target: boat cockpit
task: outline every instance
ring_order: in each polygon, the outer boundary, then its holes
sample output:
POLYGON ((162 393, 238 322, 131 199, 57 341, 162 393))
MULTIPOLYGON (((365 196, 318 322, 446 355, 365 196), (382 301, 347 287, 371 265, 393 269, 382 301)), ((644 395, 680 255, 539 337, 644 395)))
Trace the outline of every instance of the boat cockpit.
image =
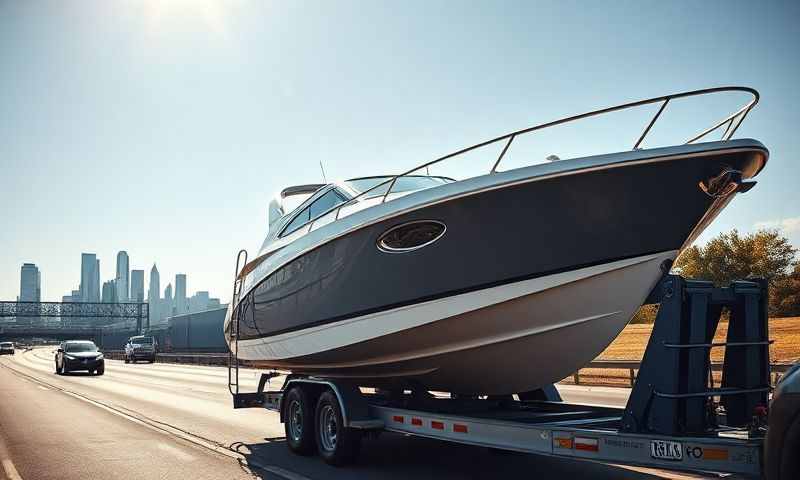
MULTIPOLYGON (((302 229, 321 217, 348 204, 363 202, 362 209, 376 202, 370 200, 385 197, 392 175, 380 176, 362 177, 326 184, 307 184, 285 188, 274 197, 269 206, 269 230, 271 239, 285 237, 302 229)), ((392 187, 390 198, 396 198, 413 192, 454 182, 454 179, 441 176, 412 175, 399 178, 392 187)), ((342 215, 336 215, 337 219, 342 215)))

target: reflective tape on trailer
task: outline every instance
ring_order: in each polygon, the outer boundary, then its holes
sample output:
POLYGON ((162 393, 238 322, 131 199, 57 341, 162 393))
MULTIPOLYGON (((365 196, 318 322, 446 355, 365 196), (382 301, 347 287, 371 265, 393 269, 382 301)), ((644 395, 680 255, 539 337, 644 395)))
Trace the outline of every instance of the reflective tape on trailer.
POLYGON ((588 452, 599 452, 599 441, 597 438, 585 437, 579 437, 575 436, 573 440, 573 449, 588 452))

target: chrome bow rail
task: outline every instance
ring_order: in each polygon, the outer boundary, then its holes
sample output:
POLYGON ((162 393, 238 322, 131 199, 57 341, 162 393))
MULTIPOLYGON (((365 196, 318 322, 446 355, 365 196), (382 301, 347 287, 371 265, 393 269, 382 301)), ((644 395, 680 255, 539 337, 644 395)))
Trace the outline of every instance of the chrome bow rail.
POLYGON ((489 172, 494 174, 516 137, 539 130, 587 118, 646 105, 661 103, 660 107, 634 143, 631 150, 638 150, 652 128, 666 108, 670 101, 681 98, 706 95, 723 92, 742 92, 751 94, 752 98, 740 108, 705 130, 687 140, 685 144, 690 144, 707 136, 711 133, 725 127, 721 140, 729 140, 738 128, 746 116, 759 101, 759 93, 754 89, 748 87, 734 86, 725 86, 678 93, 622 104, 567 117, 515 131, 474 145, 451 153, 422 164, 412 169, 392 177, 359 194, 351 199, 328 210, 309 223, 309 230, 313 228, 314 221, 325 216, 332 211, 336 211, 334 220, 338 219, 341 209, 352 204, 371 192, 387 184, 390 184, 382 198, 381 203, 385 202, 399 178, 406 176, 446 160, 495 143, 506 142, 489 172))

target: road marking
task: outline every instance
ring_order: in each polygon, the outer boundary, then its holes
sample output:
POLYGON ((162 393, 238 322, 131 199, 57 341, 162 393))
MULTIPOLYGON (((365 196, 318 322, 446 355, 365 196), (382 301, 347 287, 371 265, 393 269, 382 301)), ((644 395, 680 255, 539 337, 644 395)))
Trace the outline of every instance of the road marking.
MULTIPOLYGON (((274 465, 264 464, 257 458, 249 458, 229 446, 225 446, 187 431, 182 430, 169 424, 145 417, 140 418, 132 411, 124 411, 118 407, 113 407, 81 394, 67 390, 31 374, 23 372, 4 363, 0 363, 4 367, 14 373, 19 378, 41 385, 45 385, 60 392, 104 410, 110 413, 172 438, 178 438, 235 460, 248 469, 255 468, 269 472, 289 480, 310 480, 309 478, 274 465)), ((16 477, 8 473, 9 480, 23 480, 17 473, 16 477)))
POLYGON ((192 461, 196 458, 191 455, 184 452, 177 448, 164 443, 158 443, 157 446, 160 449, 170 453, 175 456, 179 459, 185 461, 192 461))
POLYGON ((2 462, 3 468, 9 480, 22 480, 22 478, 17 471, 13 463, 10 459, 3 459, 2 462))
POLYGON ((283 477, 289 480, 310 480, 309 478, 304 476, 287 470, 279 467, 273 466, 262 466, 257 464, 253 464, 258 468, 269 472, 283 477))

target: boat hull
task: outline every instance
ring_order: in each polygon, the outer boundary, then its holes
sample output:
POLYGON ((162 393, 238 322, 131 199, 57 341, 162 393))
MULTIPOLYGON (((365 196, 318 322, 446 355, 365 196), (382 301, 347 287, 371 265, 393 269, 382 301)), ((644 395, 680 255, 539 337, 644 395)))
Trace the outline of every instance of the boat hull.
MULTIPOLYGON (((610 158, 583 168, 545 176, 535 168, 484 177, 482 188, 457 192, 461 182, 438 188, 453 193, 433 201, 426 190, 360 213, 385 212, 394 204, 402 207, 341 235, 330 235, 326 240, 283 261, 257 281, 239 303, 239 356, 263 366, 332 377, 354 377, 363 385, 386 385, 415 382, 428 388, 463 393, 505 394, 529 390, 561 379, 602 352, 633 315, 662 273, 661 268, 708 225, 735 194, 712 199, 697 184, 727 168, 738 168, 746 179, 758 172, 766 160, 766 151, 755 147, 638 159, 625 164, 610 158), (408 253, 386 253, 377 247, 378 238, 399 224, 429 220, 446 224, 446 232, 437 242, 408 253)), ((307 235, 324 237, 339 222, 335 222, 307 235)))
POLYGON ((289 352, 322 352, 260 363, 266 366, 333 378, 356 378, 360 384, 388 388, 400 388, 420 384, 430 389, 463 393, 504 394, 528 391, 568 376, 576 367, 592 360, 619 334, 661 275, 660 267, 664 261, 673 259, 677 252, 673 251, 610 263, 455 296, 274 337, 266 341, 241 341, 239 347, 242 356, 254 358, 282 356, 289 352))

